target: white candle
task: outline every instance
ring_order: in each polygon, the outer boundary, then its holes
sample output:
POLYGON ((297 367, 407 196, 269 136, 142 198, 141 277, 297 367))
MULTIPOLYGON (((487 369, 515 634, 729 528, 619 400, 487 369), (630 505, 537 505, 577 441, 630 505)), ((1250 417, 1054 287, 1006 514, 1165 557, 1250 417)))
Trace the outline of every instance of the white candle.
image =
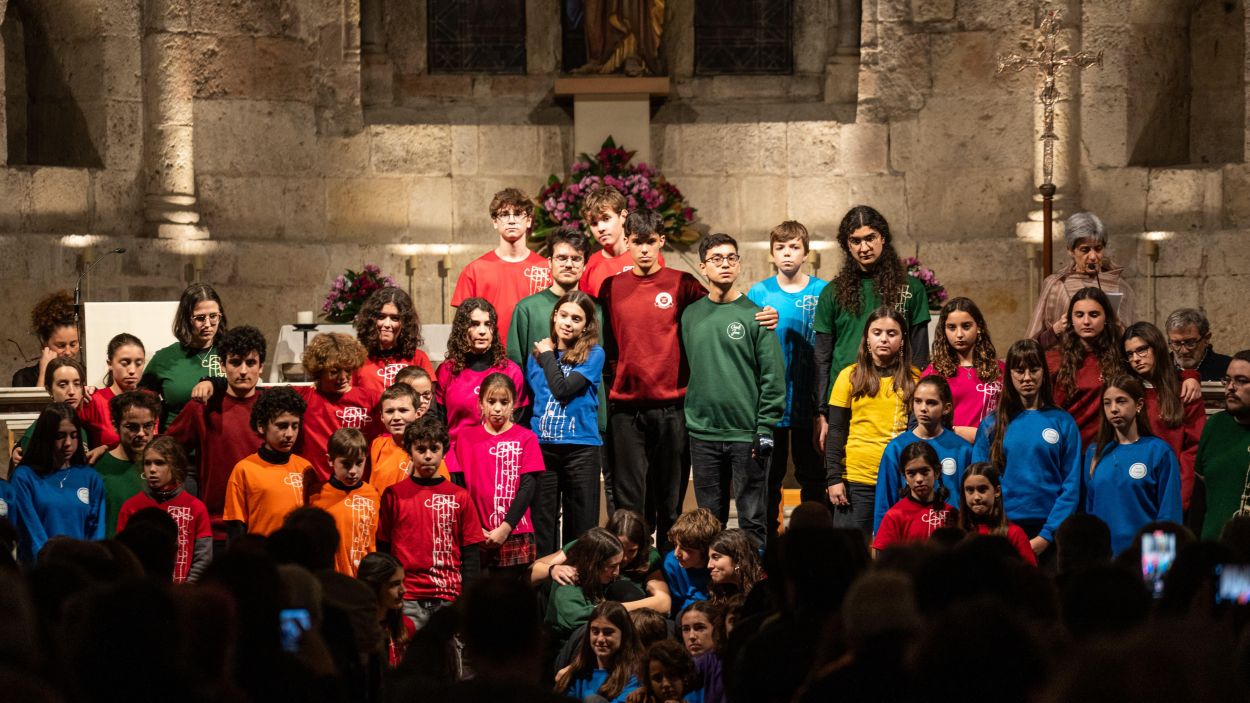
POLYGON ((314 323, 314 315, 312 311, 299 311, 297 314, 297 324, 305 325, 314 323))

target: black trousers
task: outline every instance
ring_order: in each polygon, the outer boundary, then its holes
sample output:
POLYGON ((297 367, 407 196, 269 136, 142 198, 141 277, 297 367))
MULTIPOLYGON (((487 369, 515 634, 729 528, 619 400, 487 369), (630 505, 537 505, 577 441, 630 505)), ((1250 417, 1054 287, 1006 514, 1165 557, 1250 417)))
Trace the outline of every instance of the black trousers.
POLYGON ((562 444, 540 444, 546 469, 540 478, 537 498, 531 509, 537 552, 541 556, 553 553, 598 523, 600 508, 600 465, 601 447, 590 445, 562 444), (561 513, 563 521, 561 530, 561 513))
POLYGON ((795 466, 795 479, 799 483, 801 502, 815 501, 831 509, 826 488, 826 475, 823 458, 816 450, 812 441, 813 429, 810 425, 774 429, 774 448, 769 467, 766 523, 769 542, 776 538, 779 518, 782 486, 791 455, 795 466))
POLYGON ((614 499, 617 508, 637 511, 656 531, 657 548, 662 553, 668 550, 667 532, 680 514, 689 477, 689 455, 683 408, 681 403, 657 407, 646 407, 613 405, 609 412, 609 440, 613 459, 614 499))

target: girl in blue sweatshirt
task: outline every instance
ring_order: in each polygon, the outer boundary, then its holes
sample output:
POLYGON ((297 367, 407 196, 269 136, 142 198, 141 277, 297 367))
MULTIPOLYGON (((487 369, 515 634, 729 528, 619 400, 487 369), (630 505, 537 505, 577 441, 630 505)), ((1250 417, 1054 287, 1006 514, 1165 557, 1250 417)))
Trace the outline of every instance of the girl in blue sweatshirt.
POLYGON ((81 440, 82 427, 75 411, 67 403, 53 403, 44 409, 37 420, 26 453, 11 477, 13 498, 10 510, 19 528, 19 558, 26 563, 33 562, 46 542, 52 537, 63 536, 79 540, 103 540, 105 535, 105 493, 100 475, 87 464, 81 440))
POLYGON ((624 703, 628 695, 640 687, 636 676, 643 653, 631 619, 624 606, 614 601, 603 601, 592 611, 586 635, 571 664, 558 673, 555 691, 575 700, 593 703, 605 701, 624 703))
POLYGON ((912 410, 917 426, 892 439, 883 452, 878 472, 875 498, 873 532, 876 533, 886 512, 898 501, 904 482, 900 459, 903 450, 908 444, 923 440, 935 450, 939 463, 938 476, 949 496, 957 497, 960 492, 960 481, 964 469, 971 461, 972 445, 951 429, 953 418, 953 402, 951 389, 945 378, 931 374, 918 381, 912 396, 912 410))
POLYGON ((1141 381, 1123 374, 1107 383, 1102 396, 1103 416, 1096 443, 1088 448, 1084 465, 1089 468, 1082 474, 1086 512, 1100 518, 1110 527, 1112 552, 1118 554, 1131 546, 1135 535, 1142 526, 1155 521, 1181 522, 1182 516, 1179 463, 1170 445, 1153 435, 1144 408, 1145 390, 1141 381))
POLYGON ((1007 377, 1002 400, 994 414, 983 421, 978 429, 973 451, 973 462, 986 461, 1000 471, 1003 502, 1008 518, 1024 530, 1036 555, 1041 556, 1053 540, 1059 525, 1076 510, 1079 502, 1081 463, 1081 442, 1079 430, 1071 415, 1054 406, 1050 379, 1042 346, 1032 340, 1021 340, 1012 345, 1006 359, 1007 377))

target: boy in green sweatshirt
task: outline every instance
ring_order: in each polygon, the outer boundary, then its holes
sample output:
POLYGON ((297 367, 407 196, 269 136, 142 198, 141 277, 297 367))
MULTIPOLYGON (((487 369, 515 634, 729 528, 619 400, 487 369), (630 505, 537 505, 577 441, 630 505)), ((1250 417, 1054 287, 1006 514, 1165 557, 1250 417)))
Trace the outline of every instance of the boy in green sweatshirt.
POLYGON ((777 336, 755 322, 755 314, 762 310, 734 286, 741 269, 736 240, 726 234, 711 234, 699 243, 700 269, 710 284, 710 295, 691 304, 681 317, 681 338, 690 369, 684 412, 691 443, 690 450, 697 505, 712 512, 724 524, 727 519, 731 484, 736 500, 739 526, 761 544, 765 541, 766 483, 774 425, 783 418, 785 407, 785 366, 777 336))

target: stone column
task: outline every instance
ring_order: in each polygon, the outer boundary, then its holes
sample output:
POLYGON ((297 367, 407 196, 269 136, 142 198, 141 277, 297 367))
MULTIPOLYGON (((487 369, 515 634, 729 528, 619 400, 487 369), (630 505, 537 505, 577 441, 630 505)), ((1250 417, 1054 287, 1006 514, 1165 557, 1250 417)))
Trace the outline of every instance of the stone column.
POLYGON ((145 230, 149 235, 173 239, 205 239, 209 231, 199 225, 195 183, 193 140, 193 85, 192 70, 194 39, 190 31, 189 7, 192 0, 145 0, 144 7, 142 46, 142 63, 144 79, 145 144, 145 230))

